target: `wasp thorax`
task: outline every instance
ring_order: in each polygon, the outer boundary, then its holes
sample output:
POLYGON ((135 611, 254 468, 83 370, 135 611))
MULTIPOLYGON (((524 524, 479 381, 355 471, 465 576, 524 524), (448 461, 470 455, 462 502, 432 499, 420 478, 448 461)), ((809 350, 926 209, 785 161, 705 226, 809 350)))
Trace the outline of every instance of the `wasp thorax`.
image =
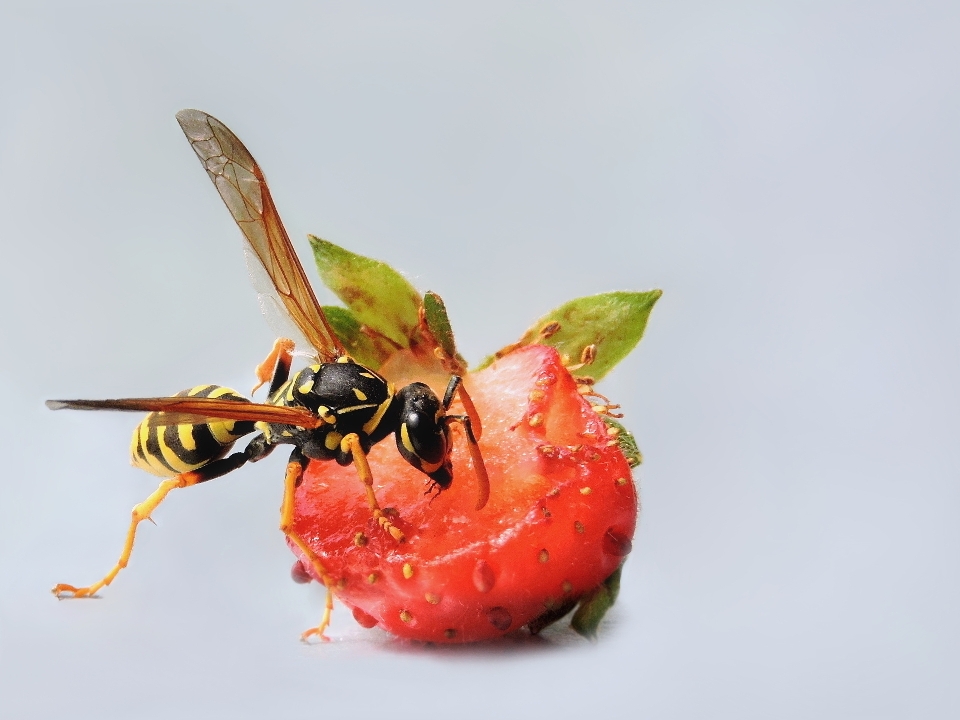
POLYGON ((452 480, 452 471, 449 459, 449 433, 441 403, 430 387, 423 383, 413 383, 399 390, 396 397, 401 406, 400 421, 396 431, 396 439, 399 452, 411 465, 425 473, 442 488, 448 487, 452 480))

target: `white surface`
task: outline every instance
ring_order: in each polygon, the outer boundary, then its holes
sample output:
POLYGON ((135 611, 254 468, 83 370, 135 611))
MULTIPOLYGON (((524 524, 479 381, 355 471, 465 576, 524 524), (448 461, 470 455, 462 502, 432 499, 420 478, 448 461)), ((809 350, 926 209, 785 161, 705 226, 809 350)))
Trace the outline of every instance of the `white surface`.
POLYGON ((10 718, 389 717, 936 718, 958 715, 958 328, 958 15, 947 3, 669 3, 655 4, 364 4, 169 4, 164 8, 38 3, 0 6, 0 209, 4 254, 0 268, 4 468, 0 491, 0 714, 10 718), (644 511, 618 605, 596 646, 560 634, 547 642, 441 651, 402 644, 361 628, 339 607, 328 647, 303 647, 296 635, 319 617, 321 593, 289 582, 290 556, 276 527, 282 460, 275 459, 171 498, 143 530, 130 568, 96 601, 56 602, 47 590, 56 582, 90 582, 107 569, 119 550, 129 511, 156 483, 125 465, 130 417, 47 412, 43 398, 164 394, 205 381, 246 388, 272 339, 245 276, 239 235, 173 119, 186 106, 219 116, 244 140, 265 169, 282 215, 305 256, 307 231, 392 263, 446 299, 463 353, 474 360, 518 336, 539 314, 571 297, 612 289, 665 289, 643 344, 604 385, 624 406, 647 458, 641 471, 644 511))

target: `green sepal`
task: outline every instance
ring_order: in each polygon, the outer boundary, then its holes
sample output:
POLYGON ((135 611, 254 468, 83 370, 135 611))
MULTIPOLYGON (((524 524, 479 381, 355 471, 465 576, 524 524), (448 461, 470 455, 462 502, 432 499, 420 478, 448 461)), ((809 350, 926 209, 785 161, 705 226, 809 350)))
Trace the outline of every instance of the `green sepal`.
POLYGON ((328 241, 312 236, 308 236, 322 282, 352 311, 354 317, 359 323, 384 336, 400 348, 408 348, 418 325, 420 307, 422 300, 416 289, 398 272, 385 263, 350 252, 328 241))
MULTIPOLYGON (((572 364, 579 363, 583 350, 591 344, 596 346, 596 357, 593 363, 573 370, 573 374, 601 379, 634 348, 643 336, 651 310, 662 294, 661 289, 644 292, 619 291, 578 298, 565 303, 542 317, 524 335, 517 345, 541 344, 555 347, 572 364), (544 337, 540 331, 551 323, 558 323, 560 327, 554 334, 544 337)), ((483 361, 477 369, 481 369, 492 363, 496 356, 490 356, 483 361)))
POLYGON ((363 325, 349 309, 338 306, 323 306, 323 310, 334 331, 345 347, 348 353, 354 360, 363 365, 377 371, 381 365, 394 351, 394 347, 384 339, 374 337, 363 331, 363 325))
POLYGON ((620 565, 602 584, 582 597, 580 604, 573 616, 571 626, 578 634, 589 639, 595 639, 599 625, 607 612, 614 604, 618 595, 623 564, 620 565))
POLYGON ((427 329, 446 356, 465 366, 465 360, 457 351, 452 328, 442 297, 429 290, 423 297, 424 319, 427 329))
POLYGON ((624 455, 630 467, 634 468, 640 465, 643 460, 643 456, 632 433, 627 430, 623 424, 612 418, 608 415, 602 415, 601 417, 608 427, 616 428, 619 431, 615 438, 620 449, 624 455))

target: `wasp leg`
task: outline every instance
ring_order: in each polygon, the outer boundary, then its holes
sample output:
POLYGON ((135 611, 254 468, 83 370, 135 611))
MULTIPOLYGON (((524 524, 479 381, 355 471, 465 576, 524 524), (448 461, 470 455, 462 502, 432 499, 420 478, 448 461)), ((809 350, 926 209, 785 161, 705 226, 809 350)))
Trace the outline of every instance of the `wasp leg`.
POLYGON ((490 492, 489 478, 479 446, 477 436, 474 431, 472 417, 464 415, 447 415, 444 420, 447 423, 458 422, 462 424, 466 432, 466 437, 471 458, 471 462, 478 482, 478 500, 474 510, 479 511, 485 506, 489 498, 490 492))
POLYGON ((467 414, 465 416, 453 415, 446 416, 447 422, 460 422, 465 428, 468 442, 468 446, 474 471, 477 477, 479 495, 476 510, 482 509, 486 504, 489 498, 489 479, 479 446, 478 441, 482 434, 482 426, 479 414, 469 394, 464 386, 460 376, 452 376, 448 384, 442 403, 445 412, 452 403, 454 395, 458 396, 467 414))
POLYGON ((268 454, 272 447, 256 437, 246 449, 211 463, 197 470, 181 474, 161 482, 158 488, 145 500, 134 507, 124 546, 118 562, 98 583, 85 587, 77 587, 67 584, 58 584, 51 590, 58 598, 68 593, 73 597, 89 597, 112 582, 120 571, 126 567, 133 549, 137 527, 144 519, 151 519, 151 515, 173 489, 192 486, 224 475, 240 467, 249 461, 256 461, 268 454))
POLYGON ((326 596, 324 612, 320 623, 317 627, 308 629, 301 634, 301 640, 305 642, 313 635, 317 635, 323 641, 329 641, 329 637, 323 634, 330 623, 333 609, 333 593, 330 586, 326 584, 326 596))
POLYGON ((308 461, 298 448, 294 448, 287 465, 284 483, 284 491, 282 503, 280 528, 287 538, 297 546, 310 563, 316 575, 320 577, 327 590, 325 610, 319 625, 302 633, 301 640, 305 640, 314 635, 327 642, 329 638, 323 634, 330 623, 333 606, 333 598, 331 589, 332 579, 322 564, 319 558, 294 529, 295 492, 300 483, 308 461))
POLYGON ((292 355, 295 345, 292 340, 285 338, 280 338, 275 341, 274 346, 267 358, 256 368, 255 372, 258 382, 251 391, 251 395, 269 381, 271 383, 269 391, 271 394, 288 379, 292 360, 292 355))
POLYGON ((341 451, 345 453, 351 453, 360 479, 365 487, 368 504, 376 522, 398 542, 404 542, 405 538, 401 530, 395 527, 383 512, 376 499, 373 488, 373 477, 364 451, 356 433, 349 433, 341 441, 341 451))
POLYGON ((482 425, 481 420, 472 399, 463 384, 462 377, 454 375, 449 382, 443 398, 442 405, 445 412, 448 410, 453 400, 454 394, 458 395, 464 408, 472 423, 472 435, 474 439, 474 444, 482 435, 482 425))

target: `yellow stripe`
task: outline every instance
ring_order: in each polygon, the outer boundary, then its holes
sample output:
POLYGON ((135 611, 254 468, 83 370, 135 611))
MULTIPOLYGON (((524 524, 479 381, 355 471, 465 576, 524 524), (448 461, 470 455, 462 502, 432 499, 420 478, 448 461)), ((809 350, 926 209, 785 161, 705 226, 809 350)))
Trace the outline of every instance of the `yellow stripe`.
POLYGON ((135 429, 132 435, 130 447, 130 451, 131 463, 136 467, 143 468, 143 456, 139 441, 140 435, 140 424, 135 429))
POLYGON ((235 421, 209 421, 207 426, 215 440, 222 446, 228 445, 234 442, 238 436, 232 432, 235 426, 235 421))
POLYGON ((146 419, 137 427, 138 438, 142 452, 143 468, 154 474, 168 475, 171 471, 157 462, 147 450, 147 441, 152 430, 146 419))
POLYGON ((403 445, 411 454, 416 455, 416 452, 412 443, 409 436, 407 423, 403 423, 401 426, 401 441, 403 445))
POLYGON ((353 392, 359 401, 367 401, 367 395, 357 388, 353 388, 353 392))
POLYGON ((272 441, 272 435, 270 425, 266 422, 262 421, 255 423, 255 428, 264 435, 264 437, 268 443, 272 441))
POLYGON ((371 403, 366 404, 358 405, 337 409, 337 413, 341 416, 348 413, 371 408, 378 407, 371 403))
POLYGON ((164 477, 176 475, 177 473, 168 468, 150 454, 147 449, 147 442, 150 432, 155 431, 161 432, 162 428, 151 428, 145 419, 134 432, 138 438, 142 452, 140 460, 134 463, 136 466, 152 474, 164 477))
POLYGON ((372 434, 381 421, 389 406, 394 396, 394 385, 390 382, 387 386, 387 398, 382 402, 373 416, 362 428, 364 432, 368 435, 372 434))
POLYGON ((327 449, 332 451, 339 447, 341 441, 343 437, 340 433, 334 432, 329 432, 324 439, 324 443, 327 449))
POLYGON ((178 425, 177 430, 180 444, 186 451, 196 451, 196 444, 193 435, 193 425, 178 425))

